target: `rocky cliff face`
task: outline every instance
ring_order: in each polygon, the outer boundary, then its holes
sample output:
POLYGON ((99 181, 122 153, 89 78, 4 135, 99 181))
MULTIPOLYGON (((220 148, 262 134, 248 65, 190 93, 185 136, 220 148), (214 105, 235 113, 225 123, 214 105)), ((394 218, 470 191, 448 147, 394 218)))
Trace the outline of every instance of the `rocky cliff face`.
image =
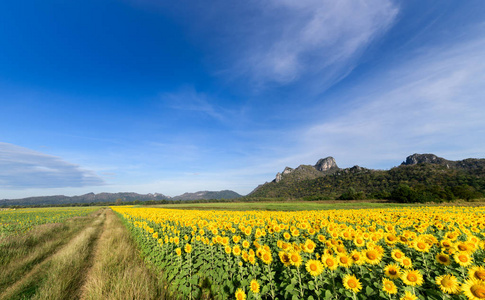
POLYGON ((485 160, 483 159, 468 158, 463 160, 455 161, 448 160, 437 156, 433 154, 419 154, 415 153, 415 154, 408 156, 404 162, 400 165, 404 166, 420 164, 435 164, 445 166, 446 168, 464 170, 477 170, 479 171, 485 169, 485 160))
POLYGON ((282 173, 278 172, 273 182, 277 183, 286 178, 292 177, 292 179, 299 180, 312 179, 323 176, 327 174, 333 173, 335 171, 339 170, 335 160, 333 157, 327 157, 319 160, 314 166, 308 165, 301 165, 294 169, 286 166, 282 173))
POLYGON ((327 158, 320 159, 314 166, 314 168, 318 171, 325 172, 329 170, 334 168, 338 168, 338 167, 334 158, 332 157, 325 157, 327 158))
POLYGON ((433 154, 419 154, 415 153, 415 154, 408 156, 404 162, 403 161, 402 165, 414 165, 423 163, 442 164, 446 164, 448 161, 445 159, 437 156, 433 154))

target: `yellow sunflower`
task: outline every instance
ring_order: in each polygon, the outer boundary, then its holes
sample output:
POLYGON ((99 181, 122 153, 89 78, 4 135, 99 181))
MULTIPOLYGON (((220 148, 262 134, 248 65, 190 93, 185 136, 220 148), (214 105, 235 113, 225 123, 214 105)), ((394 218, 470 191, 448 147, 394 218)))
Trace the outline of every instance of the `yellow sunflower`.
POLYGON ((350 256, 352 259, 354 264, 358 265, 362 265, 366 262, 365 261, 361 253, 362 252, 356 251, 358 250, 353 250, 350 255, 350 256))
POLYGON ((287 267, 291 265, 290 257, 289 253, 284 251, 280 251, 278 254, 279 257, 281 262, 287 267))
POLYGON ((240 288, 236 290, 235 296, 237 300, 244 300, 246 299, 246 295, 244 291, 240 288))
POLYGON ((390 295, 392 294, 396 294, 397 292, 397 288, 393 281, 392 281, 388 279, 384 278, 382 284, 383 282, 383 286, 382 290, 388 294, 390 295))
POLYGON ((398 265, 394 264, 389 264, 384 268, 385 276, 390 277, 388 278, 395 279, 400 278, 401 272, 400 268, 398 265))
POLYGON ((184 248, 184 250, 186 253, 190 253, 192 251, 192 247, 191 245, 187 243, 184 248))
POLYGON ((457 278, 453 275, 444 275, 436 277, 435 281, 438 286, 443 293, 452 294, 458 294, 460 291, 460 283, 459 283, 457 278))
POLYGON ((457 252, 459 253, 455 253, 454 258, 455 262, 456 262, 461 266, 466 267, 470 265, 472 263, 473 259, 470 255, 465 252, 457 252))
POLYGON ((401 278, 403 282, 407 285, 412 286, 418 286, 422 285, 423 281, 423 277, 420 271, 411 269, 412 270, 407 270, 402 273, 401 278))
POLYGON ((261 255, 260 259, 264 262, 262 263, 269 264, 272 262, 272 255, 270 251, 264 251, 261 255))
POLYGON ((355 293, 359 292, 362 288, 362 285, 359 279, 357 279, 354 275, 350 275, 348 274, 344 276, 343 280, 343 284, 345 288, 354 292, 355 293))
POLYGON ((471 267, 468 271, 468 275, 470 279, 474 279, 483 280, 485 281, 485 268, 482 266, 473 266, 475 267, 471 267))
POLYGON ((416 295, 408 291, 405 291, 405 295, 404 296, 399 299, 401 300, 416 300, 419 298, 416 295))
POLYGON ((302 259, 300 255, 297 251, 293 251, 289 253, 289 256, 291 265, 298 267, 302 264, 302 259))
POLYGON ((444 253, 438 253, 435 257, 436 261, 439 263, 447 266, 451 264, 451 260, 449 256, 450 255, 448 255, 444 253))
POLYGON ((378 264, 381 260, 382 257, 378 251, 374 249, 367 249, 363 251, 364 257, 364 258, 368 264, 374 265, 378 264))
POLYGON ((352 259, 348 256, 345 254, 338 254, 337 259, 339 263, 339 265, 345 268, 349 268, 353 263, 352 259))
POLYGON ((485 299, 485 281, 471 278, 473 279, 469 279, 463 283, 462 287, 462 292, 467 296, 469 300, 476 300, 485 299))
POLYGON ((306 240, 304 246, 305 244, 304 250, 305 248, 305 252, 309 253, 313 253, 315 249, 316 245, 311 239, 308 239, 306 240))
POLYGON ((338 260, 334 257, 330 255, 323 255, 321 259, 325 267, 331 270, 334 270, 338 268, 338 260))
POLYGON ((319 275, 323 272, 323 266, 321 262, 317 260, 309 260, 305 265, 306 269, 311 276, 315 277, 319 275))
POLYGON ((250 289, 254 294, 258 294, 260 291, 260 284, 256 281, 258 280, 253 279, 252 281, 251 279, 250 285, 250 289))
POLYGON ((405 259, 405 254, 399 249, 395 249, 391 251, 391 257, 395 260, 399 262, 401 262, 404 257, 405 259))
POLYGON ((408 257, 404 257, 401 261, 400 263, 402 267, 406 268, 404 269, 408 269, 412 268, 413 264, 411 259, 408 257))

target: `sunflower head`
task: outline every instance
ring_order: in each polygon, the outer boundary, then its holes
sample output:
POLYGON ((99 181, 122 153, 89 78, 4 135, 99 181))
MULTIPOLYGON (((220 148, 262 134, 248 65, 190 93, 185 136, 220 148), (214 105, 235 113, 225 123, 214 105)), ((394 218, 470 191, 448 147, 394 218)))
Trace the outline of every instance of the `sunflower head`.
POLYGON ((244 291, 240 288, 236 290, 235 297, 238 300, 244 300, 246 299, 246 295, 244 291))
POLYGON ((439 263, 447 266, 451 264, 451 260, 449 256, 450 255, 448 255, 444 253, 438 253, 435 257, 436 261, 439 263))
POLYGON ((396 279, 400 277, 401 273, 400 267, 398 265, 394 264, 389 264, 384 268, 385 276, 392 279, 396 279))
POLYGON ((418 286, 422 285, 423 281, 423 277, 420 271, 418 270, 407 270, 403 272, 401 276, 402 281, 407 285, 412 286, 418 286))
POLYGON ((250 285, 250 289, 254 294, 258 294, 260 291, 260 284, 256 281, 258 280, 253 279, 252 281, 251 279, 250 285))
POLYGON ((348 274, 344 276, 343 280, 343 284, 345 288, 354 292, 355 293, 359 292, 362 288, 362 285, 359 279, 357 279, 354 275, 350 275, 348 274))
POLYGON ((435 281, 438 286, 443 293, 452 294, 458 294, 460 291, 460 284, 457 279, 454 275, 444 275, 436 277, 435 281))
POLYGON ((383 285, 383 286, 382 290, 388 294, 390 295, 392 294, 396 294, 397 292, 397 288, 393 281, 392 281, 388 279, 384 278, 382 283, 383 285))
POLYGON ((482 266, 475 266, 471 268, 468 271, 469 278, 471 278, 479 280, 485 280, 485 268, 482 266))
POLYGON ((462 286, 462 291, 468 298, 469 299, 474 300, 485 299, 485 281, 471 278, 466 281, 465 282, 462 286))
POLYGON ((321 262, 317 260, 308 260, 306 264, 305 265, 306 269, 311 276, 315 277, 319 275, 323 272, 323 266, 321 262))

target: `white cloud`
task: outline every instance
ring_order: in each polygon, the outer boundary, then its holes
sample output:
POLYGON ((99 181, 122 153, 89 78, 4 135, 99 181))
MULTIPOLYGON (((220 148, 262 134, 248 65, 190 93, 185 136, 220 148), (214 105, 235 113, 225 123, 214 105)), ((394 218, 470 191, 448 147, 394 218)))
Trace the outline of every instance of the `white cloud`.
POLYGON ((485 40, 478 40, 450 48, 430 49, 427 55, 422 55, 372 79, 365 81, 351 93, 344 95, 347 99, 352 97, 356 100, 347 105, 340 115, 332 119, 318 123, 305 131, 303 143, 307 149, 314 149, 314 152, 333 154, 348 166, 358 164, 368 167, 378 167, 404 159, 407 154, 431 152, 449 159, 461 159, 469 157, 482 157, 485 146, 485 103, 484 99, 485 91, 485 40))
POLYGON ((12 144, 0 142, 0 187, 7 189, 47 188, 73 187, 96 186, 104 184, 103 180, 94 173, 88 170, 84 170, 79 166, 65 161, 58 157, 45 154, 12 144))
POLYGON ((302 77, 314 78, 319 84, 330 85, 344 76, 354 67, 355 60, 372 41, 388 29, 397 15, 398 9, 389 1, 315 1, 311 0, 301 1, 279 1, 275 0, 267 2, 252 2, 260 8, 260 13, 252 21, 252 27, 246 29, 247 35, 242 37, 243 45, 235 41, 237 54, 235 58, 236 64, 232 70, 234 72, 247 72, 257 84, 271 83, 286 84, 297 80, 302 77))

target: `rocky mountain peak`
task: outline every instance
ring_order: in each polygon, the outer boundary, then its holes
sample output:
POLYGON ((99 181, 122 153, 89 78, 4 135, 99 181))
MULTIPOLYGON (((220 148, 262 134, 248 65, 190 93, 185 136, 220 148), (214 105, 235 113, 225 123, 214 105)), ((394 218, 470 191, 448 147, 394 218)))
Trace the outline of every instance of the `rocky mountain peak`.
POLYGON ((314 168, 319 171, 324 172, 329 170, 333 168, 338 168, 338 167, 334 158, 332 157, 328 157, 317 160, 319 161, 315 164, 314 168))
POLYGON ((404 162, 403 161, 402 165, 413 165, 425 163, 438 164, 444 164, 448 161, 446 159, 439 157, 433 154, 419 154, 415 153, 415 154, 408 156, 404 162))

